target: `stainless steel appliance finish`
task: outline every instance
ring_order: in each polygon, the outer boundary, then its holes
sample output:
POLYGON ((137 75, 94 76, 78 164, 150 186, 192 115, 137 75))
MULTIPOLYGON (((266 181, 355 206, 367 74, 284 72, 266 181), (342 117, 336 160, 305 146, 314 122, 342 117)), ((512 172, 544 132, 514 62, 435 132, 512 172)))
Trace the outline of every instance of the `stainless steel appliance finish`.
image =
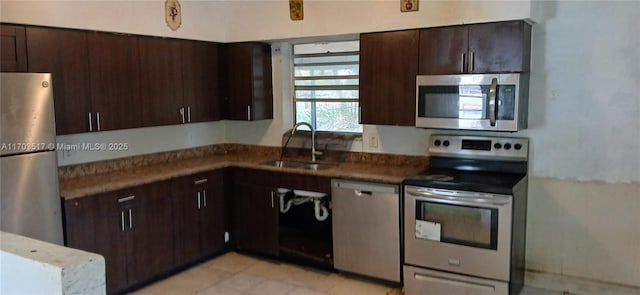
POLYGON ((509 285, 504 282, 490 280, 453 274, 453 273, 442 272, 409 266, 404 266, 404 273, 405 283, 404 288, 405 294, 466 294, 483 295, 504 294, 508 294, 509 285))
POLYGON ((526 220, 528 142, 527 138, 484 137, 478 136, 432 135, 430 139, 430 166, 428 170, 418 175, 407 177, 404 182, 404 244, 405 256, 403 269, 404 275, 405 294, 517 294, 522 287, 524 278, 525 234, 526 220))
POLYGON ((417 75, 416 80, 416 127, 443 129, 484 130, 491 131, 507 131, 512 132, 527 128, 529 80, 528 74, 471 74, 449 75, 417 75))
MULTIPOLYGON (((413 186, 405 186, 405 224, 414 226, 405 226, 405 261, 410 262, 417 262, 422 265, 441 270, 469 274, 479 274, 483 277, 506 281, 509 280, 510 271, 509 267, 510 259, 512 196, 425 188, 413 186), (471 239, 466 233, 451 233, 452 237, 462 241, 450 242, 443 242, 446 231, 442 230, 438 237, 420 236, 416 228, 423 222, 429 223, 431 220, 424 221, 416 216, 417 206, 422 205, 427 207, 432 204, 450 205, 441 210, 457 210, 462 214, 461 208, 465 208, 472 214, 478 215, 480 219, 475 221, 479 223, 488 218, 482 213, 493 214, 491 209, 496 209, 497 221, 495 234, 497 235, 496 250, 483 247, 477 247, 466 245, 472 241, 462 240, 462 236, 471 239)), ((451 215, 448 220, 442 216, 438 216, 439 220, 434 220, 438 225, 451 228, 456 227, 451 231, 468 231, 486 224, 470 224, 471 219, 464 216, 451 215), (464 219, 464 223, 457 224, 454 219, 464 219)), ((467 233, 476 237, 483 233, 479 232, 467 233)), ((487 228, 488 233, 493 230, 491 228, 487 228)))
POLYGON ((51 74, 11 73, 0 73, 1 128, 0 139, 2 150, 0 161, 1 184, 0 193, 1 216, 0 223, 1 230, 57 244, 63 245, 61 206, 59 192, 57 158, 55 150, 55 125, 51 78, 51 74))
POLYGON ((333 215, 332 219, 333 231, 334 267, 340 270, 369 276, 395 282, 400 282, 401 271, 400 252, 400 201, 397 186, 342 180, 332 180, 332 189, 333 215))

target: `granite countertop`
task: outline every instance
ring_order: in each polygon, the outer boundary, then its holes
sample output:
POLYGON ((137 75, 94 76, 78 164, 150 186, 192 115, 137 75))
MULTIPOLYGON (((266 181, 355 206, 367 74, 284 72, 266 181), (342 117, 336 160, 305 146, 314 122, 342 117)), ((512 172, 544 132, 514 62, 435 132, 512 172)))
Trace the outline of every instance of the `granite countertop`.
MULTIPOLYGON (((409 165, 400 161, 387 160, 382 162, 374 156, 360 156, 361 160, 340 162, 332 161, 318 161, 335 165, 327 169, 311 170, 296 168, 282 168, 263 165, 261 163, 279 158, 280 153, 248 150, 246 148, 241 150, 229 151, 220 154, 216 153, 191 157, 184 159, 172 158, 155 163, 138 166, 134 165, 101 173, 94 173, 87 175, 77 175, 61 177, 60 188, 61 196, 66 199, 71 199, 165 180, 226 167, 235 167, 266 170, 270 171, 350 179, 395 184, 400 184, 407 176, 419 173, 425 169, 427 160, 419 157, 409 165)), ((298 158, 292 159, 287 156, 286 160, 300 160, 310 162, 305 158, 298 158)))

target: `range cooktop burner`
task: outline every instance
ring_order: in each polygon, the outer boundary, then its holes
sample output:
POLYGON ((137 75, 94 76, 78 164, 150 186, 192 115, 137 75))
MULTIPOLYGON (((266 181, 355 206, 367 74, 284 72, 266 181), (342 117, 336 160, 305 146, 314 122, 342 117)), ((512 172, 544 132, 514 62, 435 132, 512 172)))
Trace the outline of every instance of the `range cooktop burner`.
POLYGON ((425 175, 420 175, 419 178, 424 180, 437 181, 450 181, 454 179, 454 177, 448 175, 442 174, 429 174, 425 175))

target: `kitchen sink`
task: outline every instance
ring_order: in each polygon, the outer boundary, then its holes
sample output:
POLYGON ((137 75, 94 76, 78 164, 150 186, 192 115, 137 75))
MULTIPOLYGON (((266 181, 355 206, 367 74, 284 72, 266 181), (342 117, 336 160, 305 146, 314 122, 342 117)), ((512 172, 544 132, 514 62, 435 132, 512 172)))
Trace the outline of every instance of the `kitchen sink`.
POLYGON ((336 166, 332 164, 318 163, 309 163, 296 161, 276 160, 272 160, 265 162, 261 163, 261 165, 276 167, 293 168, 309 170, 321 170, 331 168, 336 166))

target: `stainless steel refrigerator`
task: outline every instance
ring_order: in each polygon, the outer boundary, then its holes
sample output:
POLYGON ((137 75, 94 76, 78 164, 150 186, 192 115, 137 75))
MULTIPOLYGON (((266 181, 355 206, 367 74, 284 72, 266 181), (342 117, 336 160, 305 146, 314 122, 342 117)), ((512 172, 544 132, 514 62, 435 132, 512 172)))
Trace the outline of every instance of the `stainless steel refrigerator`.
POLYGON ((0 160, 0 205, 1 209, 0 222, 1 230, 61 245, 63 244, 62 220, 57 161, 55 130, 54 105, 52 90, 51 74, 21 73, 0 73, 0 111, 1 115, 0 136, 1 147, 0 160))

